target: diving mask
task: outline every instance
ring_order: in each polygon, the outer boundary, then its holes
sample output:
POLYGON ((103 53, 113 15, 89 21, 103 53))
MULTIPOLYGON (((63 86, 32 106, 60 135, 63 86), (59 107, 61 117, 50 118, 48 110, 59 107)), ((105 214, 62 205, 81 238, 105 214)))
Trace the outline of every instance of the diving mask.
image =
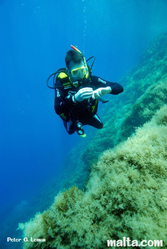
POLYGON ((70 71, 72 77, 75 78, 79 78, 77 77, 82 78, 83 78, 88 74, 88 70, 87 66, 83 66, 81 67, 75 68, 70 71))

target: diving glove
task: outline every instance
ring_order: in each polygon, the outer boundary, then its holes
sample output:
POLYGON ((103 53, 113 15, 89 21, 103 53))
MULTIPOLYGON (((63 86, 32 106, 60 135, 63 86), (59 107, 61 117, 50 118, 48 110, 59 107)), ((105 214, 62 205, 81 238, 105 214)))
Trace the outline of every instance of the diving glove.
POLYGON ((97 99, 102 97, 108 93, 110 93, 112 91, 111 87, 107 86, 109 87, 101 88, 99 88, 94 91, 93 90, 92 98, 97 99))
POLYGON ((92 97, 93 93, 93 89, 89 87, 87 87, 80 89, 72 98, 72 99, 74 103, 83 101, 84 100, 92 97))

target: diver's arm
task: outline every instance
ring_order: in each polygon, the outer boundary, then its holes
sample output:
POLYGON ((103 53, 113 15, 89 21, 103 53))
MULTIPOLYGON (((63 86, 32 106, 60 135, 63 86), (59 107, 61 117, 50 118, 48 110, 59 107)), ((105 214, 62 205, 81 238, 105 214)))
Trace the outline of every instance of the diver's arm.
POLYGON ((110 87, 111 89, 110 93, 109 91, 108 93, 116 95, 122 92, 123 92, 123 88, 119 83, 115 83, 108 81, 105 80, 101 78, 96 76, 92 76, 91 79, 92 77, 92 81, 93 85, 97 87, 98 88, 103 88, 110 87))
MULTIPOLYGON (((59 88, 58 90, 56 87, 55 91, 54 108, 56 113, 59 115, 65 112, 66 111, 71 107, 77 104, 81 101, 79 97, 77 97, 78 95, 75 97, 75 94, 74 94, 67 92, 62 93, 63 95, 62 97, 60 94, 59 88)), ((84 94, 83 99, 85 99, 86 98, 84 94)), ((93 94, 93 89, 92 92, 93 94)))
POLYGON ((54 104, 54 108, 55 112, 59 115, 63 113, 67 110, 68 106, 68 105, 65 101, 64 99, 60 94, 58 89, 55 89, 55 93, 54 104))

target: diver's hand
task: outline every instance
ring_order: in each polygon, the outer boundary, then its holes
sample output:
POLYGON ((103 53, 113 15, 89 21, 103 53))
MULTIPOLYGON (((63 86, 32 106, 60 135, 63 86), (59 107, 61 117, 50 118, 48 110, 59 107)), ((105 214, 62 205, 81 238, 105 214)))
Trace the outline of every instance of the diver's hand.
POLYGON ((87 87, 80 89, 73 97, 73 101, 74 103, 83 101, 84 100, 92 97, 93 93, 93 89, 89 87, 87 87))
POLYGON ((112 90, 110 86, 103 88, 99 88, 94 91, 93 92, 92 98, 97 99, 100 97, 102 97, 108 93, 110 93, 112 90))

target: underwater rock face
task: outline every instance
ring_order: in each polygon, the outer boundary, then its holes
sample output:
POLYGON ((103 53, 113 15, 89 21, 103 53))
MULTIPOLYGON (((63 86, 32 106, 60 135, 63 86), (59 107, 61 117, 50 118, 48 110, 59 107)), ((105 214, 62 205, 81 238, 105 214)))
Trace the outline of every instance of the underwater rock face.
POLYGON ((167 65, 167 32, 156 39, 143 54, 138 64, 131 69, 119 82, 124 88, 124 92, 116 97, 115 103, 111 100, 106 104, 107 108, 103 111, 101 116, 103 120, 105 120, 103 129, 97 132, 83 153, 82 159, 87 166, 98 159, 99 156, 105 149, 112 148, 121 142, 125 140, 134 133, 136 128, 142 125, 146 122, 150 120, 157 110, 167 103, 167 65))
POLYGON ((124 237, 128 237, 132 240, 163 240, 165 248, 167 244, 167 165, 167 107, 165 104, 161 109, 156 112, 151 121, 145 124, 142 128, 138 128, 133 136, 123 142, 113 149, 105 151, 99 159, 97 163, 92 166, 89 180, 84 193, 75 186, 64 192, 62 192, 57 195, 53 204, 48 210, 43 213, 38 213, 35 218, 24 224, 19 225, 23 232, 23 237, 35 239, 44 239, 47 241, 35 243, 29 242, 24 243, 23 248, 55 248, 59 249, 84 248, 91 248, 102 249, 107 248, 107 239, 118 240, 124 237))
POLYGON ((121 125, 122 129, 120 130, 119 139, 120 141, 126 139, 134 132, 136 127, 138 127, 142 125, 146 122, 150 120, 157 110, 161 108, 164 104, 167 104, 167 79, 158 82, 148 87, 144 94, 139 98, 136 101, 133 106, 131 111, 127 114, 121 125))

